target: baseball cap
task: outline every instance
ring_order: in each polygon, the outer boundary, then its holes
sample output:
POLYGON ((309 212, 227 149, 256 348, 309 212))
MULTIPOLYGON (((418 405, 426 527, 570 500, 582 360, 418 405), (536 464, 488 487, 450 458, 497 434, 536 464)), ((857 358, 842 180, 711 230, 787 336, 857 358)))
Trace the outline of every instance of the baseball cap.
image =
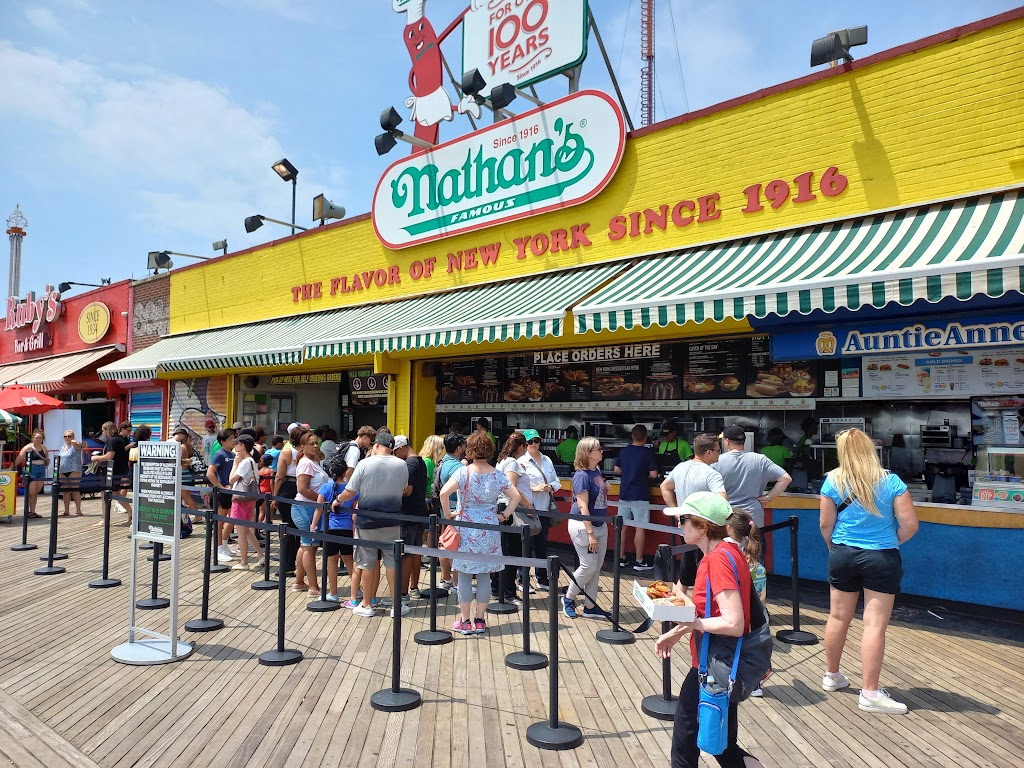
POLYGON ((540 439, 540 436, 537 430, 533 429, 526 429, 522 432, 527 442, 536 439, 540 439))
POLYGON ((396 446, 395 439, 390 433, 383 431, 379 431, 375 438, 375 443, 382 445, 393 450, 396 446))
POLYGON ((395 435, 394 438, 394 449, 396 450, 403 447, 409 446, 409 440, 407 436, 403 435, 395 435))
POLYGON ((172 435, 174 435, 183 434, 188 435, 188 430, 184 427, 178 427, 173 431, 172 435))
POLYGON ((237 421, 233 423, 232 428, 237 430, 240 429, 244 428, 244 424, 240 421, 237 421))
POLYGON ((738 425, 731 425, 723 431, 722 436, 726 439, 731 441, 740 443, 745 442, 746 434, 744 429, 738 425))
POLYGON ((663 513, 672 516, 688 516, 699 517, 717 525, 724 526, 731 515, 733 510, 729 502, 718 493, 706 491, 701 491, 688 495, 680 507, 666 508, 663 513))
POLYGON ((216 426, 216 421, 212 418, 208 418, 204 421, 205 426, 216 426))
POLYGON ((252 436, 246 434, 242 434, 236 438, 236 442, 244 444, 249 450, 253 449, 255 442, 252 436))

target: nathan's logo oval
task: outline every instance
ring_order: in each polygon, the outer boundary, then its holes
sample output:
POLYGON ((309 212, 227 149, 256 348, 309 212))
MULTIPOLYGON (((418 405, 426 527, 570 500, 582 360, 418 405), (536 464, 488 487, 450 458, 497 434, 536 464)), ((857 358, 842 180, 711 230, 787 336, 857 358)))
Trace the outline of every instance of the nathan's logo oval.
POLYGON ((0 473, 0 487, 8 485, 12 483, 13 479, 10 474, 0 473))
POLYGON ((598 194, 613 177, 624 151, 625 127, 621 111, 609 95, 596 91, 583 91, 397 162, 387 169, 376 187, 372 210, 373 223, 380 241, 393 250, 585 202, 598 194))

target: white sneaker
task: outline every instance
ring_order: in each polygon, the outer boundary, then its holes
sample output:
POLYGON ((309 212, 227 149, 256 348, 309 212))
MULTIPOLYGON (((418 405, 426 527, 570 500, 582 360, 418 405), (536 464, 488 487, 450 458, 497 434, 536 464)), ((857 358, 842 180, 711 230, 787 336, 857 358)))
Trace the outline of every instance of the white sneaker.
POLYGON ((874 713, 897 714, 903 714, 907 713, 908 709, 906 705, 891 698, 887 692, 883 689, 879 689, 875 698, 866 698, 862 690, 859 696, 858 706, 861 710, 874 713))
POLYGON ((370 618, 374 617, 375 613, 373 607, 367 607, 360 605, 352 609, 353 614, 361 617, 370 618))
MULTIPOLYGON (((401 615, 404 616, 408 615, 411 611, 410 607, 404 603, 402 603, 401 608, 401 615)), ((393 619, 394 615, 394 607, 390 612, 390 615, 393 619)))
POLYGON ((455 589, 453 581, 441 579, 438 583, 438 588, 451 592, 455 589))
POLYGON ((218 562, 221 563, 229 562, 233 560, 234 556, 231 551, 223 545, 217 549, 218 555, 218 562))
POLYGON ((751 692, 750 696, 756 698, 763 698, 763 692, 760 686, 751 692))
POLYGON ((231 570, 242 571, 250 571, 250 568, 249 564, 237 563, 231 566, 231 570))
POLYGON ((826 673, 823 677, 821 686, 823 690, 833 692, 848 687, 850 683, 849 679, 840 672, 837 676, 834 677, 826 673))

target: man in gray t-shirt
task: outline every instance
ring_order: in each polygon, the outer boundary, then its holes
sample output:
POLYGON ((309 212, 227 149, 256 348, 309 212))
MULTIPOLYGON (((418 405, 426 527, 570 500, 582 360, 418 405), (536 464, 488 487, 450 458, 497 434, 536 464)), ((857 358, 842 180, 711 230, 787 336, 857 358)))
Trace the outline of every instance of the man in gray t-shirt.
POLYGON ((727 498, 726 490, 722 477, 712 465, 717 461, 721 451, 720 443, 715 435, 708 433, 695 436, 693 445, 694 455, 692 459, 679 463, 669 474, 661 484, 662 496, 667 507, 673 507, 693 493, 703 491, 718 493, 727 498))
POLYGON ((744 452, 745 432, 741 426, 733 425, 724 430, 725 451, 714 466, 723 478, 728 499, 732 505, 750 513, 759 529, 764 525, 764 506, 785 490, 793 479, 785 470, 760 453, 744 452), (775 484, 769 492, 765 493, 765 486, 774 480, 775 484))

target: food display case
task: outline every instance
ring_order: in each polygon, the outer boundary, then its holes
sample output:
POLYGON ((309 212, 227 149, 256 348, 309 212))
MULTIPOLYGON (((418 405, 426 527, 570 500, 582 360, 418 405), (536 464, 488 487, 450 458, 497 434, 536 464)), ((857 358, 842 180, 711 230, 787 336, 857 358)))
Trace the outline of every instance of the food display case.
POLYGON ((979 451, 972 496, 974 504, 1004 508, 1009 511, 1024 512, 1024 479, 1021 475, 1024 470, 1024 445, 989 445, 979 451))

